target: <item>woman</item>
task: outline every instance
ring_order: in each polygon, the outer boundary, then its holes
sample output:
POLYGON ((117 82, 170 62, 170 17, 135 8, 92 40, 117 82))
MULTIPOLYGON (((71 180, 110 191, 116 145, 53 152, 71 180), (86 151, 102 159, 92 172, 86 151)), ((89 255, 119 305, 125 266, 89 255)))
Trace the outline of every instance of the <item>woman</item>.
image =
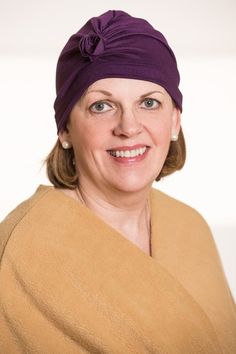
POLYGON ((14 210, 3 222, 1 227, 0 310, 0 342, 3 353, 187 353, 236 353, 236 319, 235 306, 222 269, 215 245, 208 227, 200 215, 190 207, 152 188, 152 183, 182 167, 185 160, 185 147, 180 121, 182 106, 182 96, 179 90, 179 75, 175 57, 165 38, 145 20, 135 18, 121 11, 110 11, 88 21, 84 27, 69 39, 59 58, 57 69, 57 97, 54 105, 59 138, 47 161, 48 176, 54 187, 40 186, 34 195, 14 210))

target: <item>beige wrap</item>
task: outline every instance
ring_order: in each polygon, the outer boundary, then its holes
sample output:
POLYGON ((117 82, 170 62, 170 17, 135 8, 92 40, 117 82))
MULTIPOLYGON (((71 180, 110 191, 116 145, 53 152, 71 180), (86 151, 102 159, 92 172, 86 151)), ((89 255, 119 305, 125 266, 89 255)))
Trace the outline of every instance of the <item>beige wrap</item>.
POLYGON ((151 237, 152 249, 152 258, 96 216, 89 209, 52 187, 41 186, 31 198, 16 208, 0 225, 0 354, 20 353, 25 354, 38 353, 45 354, 99 353, 114 354, 145 354, 149 353, 164 354, 236 354, 236 316, 235 305, 225 278, 216 248, 207 224, 195 210, 156 190, 151 191, 152 227, 151 237))

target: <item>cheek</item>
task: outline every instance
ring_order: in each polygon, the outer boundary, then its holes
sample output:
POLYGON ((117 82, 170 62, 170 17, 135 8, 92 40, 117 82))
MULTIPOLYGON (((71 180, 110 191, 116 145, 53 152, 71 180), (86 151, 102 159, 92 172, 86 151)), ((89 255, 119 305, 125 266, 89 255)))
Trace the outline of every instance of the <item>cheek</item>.
POLYGON ((152 141, 154 145, 158 146, 162 145, 163 146, 168 146, 170 142, 171 136, 171 121, 168 119, 162 119, 154 121, 147 127, 147 129, 151 137, 152 141))
POLYGON ((74 149, 77 155, 81 155, 81 153, 85 154, 89 154, 91 151, 95 151, 96 149, 100 149, 105 140, 105 136, 103 135, 107 134, 107 130, 102 127, 102 124, 100 124, 96 122, 91 122, 91 124, 78 122, 77 124, 73 126, 72 142, 74 147, 74 149))

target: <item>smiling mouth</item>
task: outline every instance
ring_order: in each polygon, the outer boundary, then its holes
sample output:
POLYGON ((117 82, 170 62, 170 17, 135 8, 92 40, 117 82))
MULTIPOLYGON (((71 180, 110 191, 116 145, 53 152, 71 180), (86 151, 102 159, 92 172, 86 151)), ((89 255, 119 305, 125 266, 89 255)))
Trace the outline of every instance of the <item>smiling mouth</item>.
POLYGON ((107 150, 108 152, 111 156, 119 158, 119 157, 124 158, 134 158, 140 156, 141 156, 146 152, 149 147, 148 146, 144 146, 139 148, 127 150, 107 150))

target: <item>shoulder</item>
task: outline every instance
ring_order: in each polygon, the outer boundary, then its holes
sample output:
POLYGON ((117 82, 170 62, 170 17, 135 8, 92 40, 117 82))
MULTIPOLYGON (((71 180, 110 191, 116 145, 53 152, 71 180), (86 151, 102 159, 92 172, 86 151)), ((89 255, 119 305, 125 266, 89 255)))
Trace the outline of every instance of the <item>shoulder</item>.
POLYGON ((216 244, 209 226, 203 216, 194 208, 158 190, 152 190, 152 225, 154 234, 156 234, 160 244, 164 245, 169 251, 173 248, 173 255, 179 252, 181 257, 188 255, 192 257, 195 254, 197 260, 200 253, 202 258, 206 257, 208 260, 211 256, 218 260, 218 253, 216 244))
POLYGON ((196 279, 198 274, 199 278, 196 284, 201 281, 199 279, 206 274, 206 268, 209 274, 208 279, 219 277, 222 285, 225 282, 221 261, 213 235, 208 224, 199 212, 188 205, 169 196, 164 193, 154 189, 152 192, 152 224, 157 251, 157 258, 179 278, 185 283, 189 282, 192 283, 192 274, 196 279))
POLYGON ((54 247, 58 242, 65 243, 69 236, 76 232, 76 227, 83 225, 83 232, 86 232, 91 224, 91 217, 84 207, 73 198, 59 190, 51 186, 40 186, 32 196, 19 205, 4 219, 0 225, 0 264, 7 254, 15 252, 15 257, 23 257, 24 253, 26 249, 37 250, 40 242, 45 249, 50 244, 54 247))
POLYGON ((171 222, 176 224, 175 225, 183 226, 189 224, 193 226, 201 226, 208 229, 209 228, 203 216, 194 208, 181 201, 178 200, 158 190, 153 188, 151 195, 152 205, 154 210, 154 214, 162 216, 162 223, 167 223, 171 222))
POLYGON ((39 186, 36 191, 31 197, 27 199, 17 206, 14 210, 9 213, 6 217, 0 224, 0 261, 2 257, 6 246, 11 236, 16 230, 20 229, 22 224, 29 216, 33 212, 38 209, 39 205, 47 205, 47 197, 54 188, 50 186, 39 186))

